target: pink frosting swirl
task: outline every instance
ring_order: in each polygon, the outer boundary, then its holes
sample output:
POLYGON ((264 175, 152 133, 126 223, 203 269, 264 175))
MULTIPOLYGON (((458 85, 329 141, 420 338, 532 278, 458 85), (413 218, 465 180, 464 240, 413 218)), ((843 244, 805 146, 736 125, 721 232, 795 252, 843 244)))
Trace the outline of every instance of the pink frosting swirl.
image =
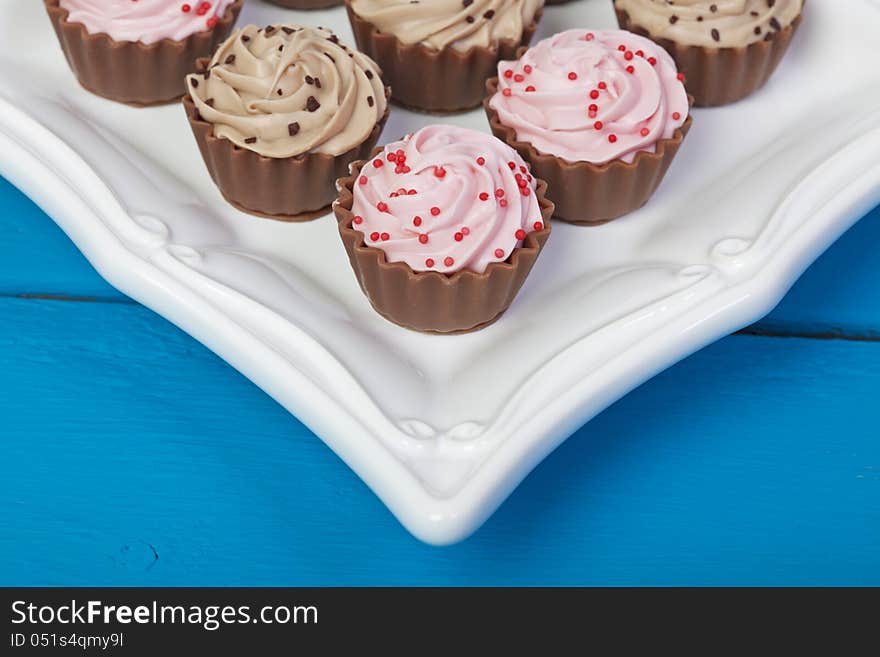
POLYGON ((632 162, 638 151, 654 152, 657 141, 670 138, 685 121, 689 111, 688 97, 673 60, 664 49, 646 38, 621 30, 593 31, 580 29, 562 32, 540 42, 526 52, 518 62, 499 62, 499 90, 489 101, 502 123, 516 130, 518 140, 531 143, 538 151, 573 161, 584 161, 600 164, 617 159, 632 162))
POLYGON ((165 39, 182 40, 198 32, 213 28, 214 23, 223 15, 234 0, 190 0, 186 2, 182 0, 60 0, 60 6, 69 12, 68 21, 82 23, 90 34, 106 33, 116 41, 138 41, 149 44, 165 39))
POLYGON ((383 249, 389 262, 406 262, 413 270, 452 273, 466 268, 481 274, 490 263, 505 261, 519 247, 528 232, 543 229, 543 221, 536 193, 536 184, 525 163, 513 149, 491 135, 448 125, 432 125, 385 147, 382 153, 363 167, 354 182, 353 199, 354 228, 365 234, 365 244, 383 249))

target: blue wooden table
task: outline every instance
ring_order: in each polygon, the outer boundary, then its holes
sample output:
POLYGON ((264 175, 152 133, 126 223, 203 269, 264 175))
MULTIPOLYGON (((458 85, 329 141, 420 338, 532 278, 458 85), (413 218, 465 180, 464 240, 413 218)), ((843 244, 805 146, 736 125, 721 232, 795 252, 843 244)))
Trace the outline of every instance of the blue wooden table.
POLYGON ((169 323, 106 285, 54 224, 14 188, 0 178, 0 490, 0 585, 179 585, 772 584, 880 584, 880 208, 864 219, 816 264, 768 319, 695 355, 633 392, 579 431, 534 472, 479 532, 457 547, 433 548, 413 540, 370 492, 314 435, 225 363, 169 323))

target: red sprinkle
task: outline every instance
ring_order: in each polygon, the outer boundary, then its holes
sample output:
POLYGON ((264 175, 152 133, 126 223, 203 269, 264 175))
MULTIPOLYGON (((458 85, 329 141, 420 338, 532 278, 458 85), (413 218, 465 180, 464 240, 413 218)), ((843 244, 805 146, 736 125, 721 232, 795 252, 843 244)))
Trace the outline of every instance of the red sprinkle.
POLYGON ((632 74, 636 71, 635 70, 634 66, 630 65, 631 66, 627 66, 626 69, 627 73, 632 74))
POLYGON ((478 165, 482 166, 485 165, 485 161, 486 162, 485 158, 481 156, 482 157, 478 157, 476 161, 478 165))
POLYGON ((524 67, 524 71, 527 75, 528 74, 532 73, 532 69, 531 65, 526 64, 524 67))
POLYGON ((470 234, 470 231, 468 227, 463 227, 461 231, 463 235, 465 235, 466 236, 470 234))
POLYGON ((608 137, 608 141, 611 143, 615 143, 617 140, 617 136, 613 134, 610 134, 608 137))
POLYGON ((391 238, 390 237, 389 233, 385 232, 384 231, 381 235, 382 242, 383 241, 387 241, 391 238))
POLYGON ((463 233, 459 232, 454 233, 454 237, 455 241, 462 241, 464 236, 463 233))
POLYGON ((518 240, 523 240, 526 236, 526 232, 522 229, 518 229, 515 233, 515 238, 518 240))
POLYGON ((426 267, 432 268, 435 264, 435 261, 431 258, 427 258, 425 262, 426 267))
POLYGON ((421 225, 422 223, 422 218, 419 216, 415 216, 413 219, 413 224, 417 227, 421 225))
POLYGON ((489 194, 485 192, 481 192, 479 195, 479 199, 482 201, 488 201, 489 197, 489 194))
POLYGON ((373 241, 378 241, 380 238, 380 234, 377 232, 372 232, 369 238, 373 241))
POLYGON ((356 214, 353 218, 353 223, 356 224, 360 224, 363 222, 363 218, 361 216, 357 215, 356 214))
POLYGON ((368 180, 366 176, 361 176, 359 179, 359 184, 362 185, 362 186, 367 184, 368 180))
POLYGON ((441 178, 445 177, 446 173, 446 172, 445 168, 439 166, 434 168, 434 175, 439 178, 441 178))
POLYGON ((673 120, 678 120, 681 118, 681 114, 678 112, 674 112, 672 115, 673 120))
POLYGON ((384 202, 378 202, 377 205, 377 209, 381 212, 387 212, 388 210, 388 205, 384 202))
POLYGON ((657 62, 656 58, 652 57, 648 57, 647 61, 653 66, 655 66, 657 62))
POLYGON ((451 257, 447 256, 444 260, 444 264, 446 267, 450 267, 454 265, 454 259, 451 257))
POLYGON ((598 90, 592 90, 589 95, 591 99, 598 99, 600 94, 598 90))
POLYGON ((650 134, 650 130, 646 127, 644 128, 642 128, 640 132, 641 136, 645 137, 649 135, 650 134))
POLYGON ((591 41, 594 40, 594 34, 592 33, 587 33, 585 36, 585 40, 587 41, 591 41))
POLYGON ((511 96, 512 91, 508 88, 506 88, 502 90, 502 95, 507 97, 511 96))
POLYGON ((521 74, 516 74, 513 79, 514 79, 515 82, 521 82, 524 80, 524 76, 521 74))
POLYGON ((381 159, 375 159, 372 164, 375 168, 379 168, 383 166, 384 163, 383 163, 381 159))
POLYGON ((591 104, 588 108, 589 112, 593 113, 598 112, 598 105, 594 104, 591 104))
POLYGON ((597 131, 603 129, 604 125, 602 121, 597 121, 594 123, 594 127, 597 131))
POLYGON ((536 90, 536 88, 534 86, 530 85, 525 88, 526 93, 527 92, 535 92, 536 90))
POLYGON ((510 69, 509 69, 504 72, 504 77, 509 79, 510 78, 513 76, 513 71, 510 69))
POLYGON ((617 50, 623 52, 627 50, 626 49, 625 45, 619 45, 617 50))
POLYGON ((568 79, 571 80, 576 80, 578 76, 577 75, 575 72, 569 72, 568 75, 568 79))
POLYGON ((543 227, 544 227, 542 222, 535 222, 533 226, 533 227, 535 231, 539 231, 543 229, 543 227))
POLYGON ((434 216, 435 216, 439 215, 441 211, 440 208, 435 206, 430 209, 430 213, 434 216))
POLYGON ((626 51, 624 55, 624 59, 628 61, 632 60, 634 56, 634 54, 630 51, 626 51))
POLYGON ((501 249, 496 249, 494 253, 496 258, 503 258, 505 252, 501 249))
POLYGON ((508 161, 508 166, 512 172, 516 170, 516 165, 514 162, 510 161, 509 163, 508 161))
POLYGON ((598 83, 598 88, 602 90, 606 90, 607 88, 607 83, 603 81, 602 81, 598 83))
POLYGON ((429 238, 427 234, 420 234, 418 239, 421 244, 426 244, 429 240, 429 238))
POLYGON ((498 198, 502 198, 505 194, 504 190, 500 188, 499 188, 495 190, 495 196, 498 198))
POLYGON ((679 81, 684 82, 685 80, 685 75, 682 73, 678 73, 677 78, 679 81))
POLYGON ((505 199, 501 199, 499 202, 500 207, 507 207, 508 203, 509 202, 505 199))

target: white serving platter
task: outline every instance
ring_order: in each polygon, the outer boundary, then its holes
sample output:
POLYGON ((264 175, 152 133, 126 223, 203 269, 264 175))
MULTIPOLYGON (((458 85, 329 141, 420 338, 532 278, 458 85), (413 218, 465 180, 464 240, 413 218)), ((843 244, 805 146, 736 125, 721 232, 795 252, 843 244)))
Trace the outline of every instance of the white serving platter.
MULTIPOLYGON (((210 181, 180 106, 136 110, 92 96, 77 85, 64 60, 40 1, 0 0, 0 172, 30 196, 58 223, 110 284, 174 322, 236 367, 301 420, 358 473, 410 531, 425 542, 444 544, 461 540, 481 524, 531 469, 577 428, 634 387, 699 348, 766 315, 813 260, 880 199, 880 69, 876 39, 880 21, 879 0, 810 0, 803 26, 775 78, 755 96, 728 108, 695 111, 694 127, 658 193, 645 209, 598 229, 556 224, 550 242, 511 309, 493 327, 465 336, 432 336, 405 331, 375 314, 357 286, 330 215, 308 224, 286 224, 249 217, 228 206, 210 181)), ((575 26, 598 28, 615 26, 610 0, 579 0, 547 9, 538 38, 575 26)), ((344 9, 298 12, 249 0, 239 24, 293 22, 331 27, 353 44, 344 9)), ((390 140, 439 119, 394 108, 382 141, 390 140)), ((488 131, 483 112, 475 111, 441 120, 488 131)))

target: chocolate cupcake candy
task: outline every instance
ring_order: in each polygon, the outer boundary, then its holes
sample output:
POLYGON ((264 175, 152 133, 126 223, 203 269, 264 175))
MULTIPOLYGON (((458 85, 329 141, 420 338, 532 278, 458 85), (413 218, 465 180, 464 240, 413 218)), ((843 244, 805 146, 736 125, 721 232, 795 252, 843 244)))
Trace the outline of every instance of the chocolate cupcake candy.
POLYGON ((376 152, 369 161, 353 164, 352 175, 339 181, 340 198, 334 205, 341 236, 357 279, 376 311, 390 321, 414 330, 443 333, 472 331, 495 321, 510 306, 548 238, 553 205, 544 198, 545 183, 532 177, 525 163, 512 149, 488 134, 446 125, 431 125, 376 152))
POLYGON ((82 86, 93 93, 116 101, 138 106, 160 104, 178 100, 185 93, 184 78, 197 58, 209 56, 220 42, 227 37, 242 7, 243 0, 215 0, 211 2, 182 3, 178 0, 152 0, 148 2, 134 2, 126 0, 45 0, 45 5, 67 61, 82 86))
POLYGON ((335 199, 335 180, 346 173, 350 162, 367 156, 374 147, 387 117, 387 95, 378 66, 366 56, 347 47, 330 30, 289 25, 276 25, 260 28, 251 25, 235 32, 203 66, 202 71, 186 76, 189 94, 184 103, 196 139, 211 176, 226 199, 244 212, 286 220, 311 219, 335 199))
POLYGON ((657 188, 690 127, 688 95, 671 57, 653 41, 625 31, 569 30, 544 40, 524 52, 518 61, 499 63, 499 77, 489 81, 485 106, 493 133, 517 150, 531 164, 534 174, 548 182, 548 195, 556 206, 555 217, 577 224, 601 224, 643 206, 657 188))
POLYGON ((401 104, 414 109, 436 112, 454 112, 478 106, 483 96, 485 80, 493 75, 497 61, 514 57, 519 47, 529 43, 541 18, 544 0, 434 0, 419 2, 408 0, 345 0, 358 47, 378 62, 392 88, 393 98, 401 104))
POLYGON ((620 27, 648 36, 668 50, 686 77, 688 90, 694 97, 697 106, 719 106, 740 100, 762 87, 773 73, 786 52, 801 20, 805 0, 682 0, 672 3, 662 0, 613 0, 620 27))

